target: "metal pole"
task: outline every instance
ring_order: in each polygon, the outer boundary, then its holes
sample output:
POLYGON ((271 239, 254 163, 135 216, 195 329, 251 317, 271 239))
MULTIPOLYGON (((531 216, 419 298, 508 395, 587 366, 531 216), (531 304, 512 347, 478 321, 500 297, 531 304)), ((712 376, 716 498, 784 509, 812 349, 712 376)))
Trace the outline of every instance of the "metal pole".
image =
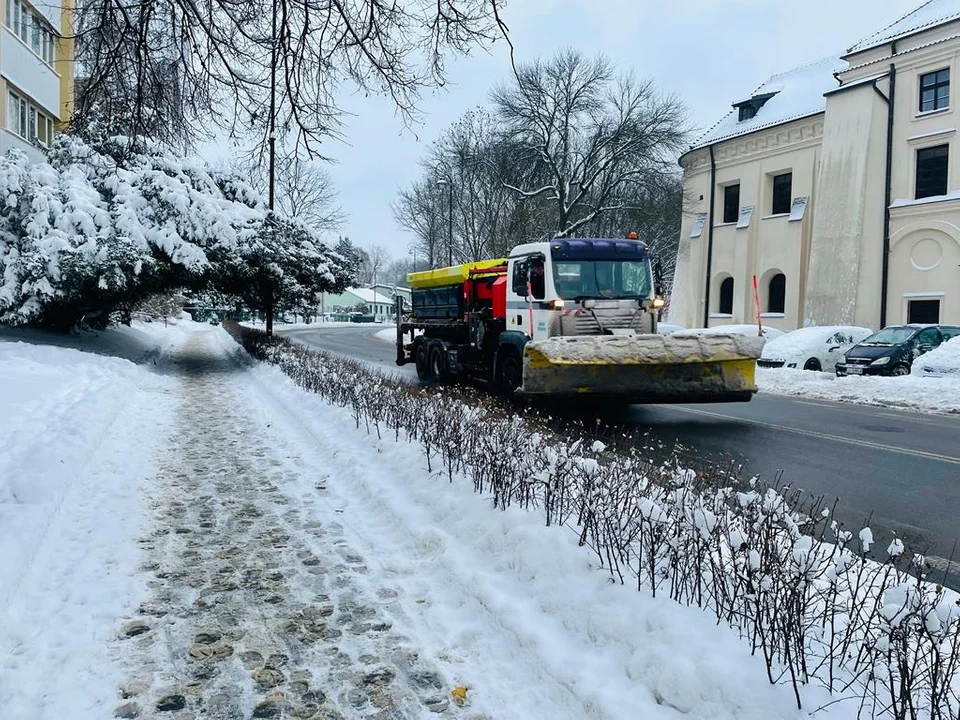
POLYGON ((453 219, 452 184, 452 180, 448 182, 448 216, 449 220, 448 233, 448 267, 453 265, 452 255, 453 251, 453 219))
MULTIPOLYGON (((269 132, 268 136, 269 154, 268 205, 268 212, 271 223, 269 232, 274 233, 273 218, 275 203, 275 164, 276 160, 275 141, 276 91, 277 41, 277 0, 272 3, 271 67, 269 132)), ((268 336, 273 334, 273 309, 274 301, 272 284, 267 287, 268 296, 265 303, 266 323, 266 332, 268 336)))

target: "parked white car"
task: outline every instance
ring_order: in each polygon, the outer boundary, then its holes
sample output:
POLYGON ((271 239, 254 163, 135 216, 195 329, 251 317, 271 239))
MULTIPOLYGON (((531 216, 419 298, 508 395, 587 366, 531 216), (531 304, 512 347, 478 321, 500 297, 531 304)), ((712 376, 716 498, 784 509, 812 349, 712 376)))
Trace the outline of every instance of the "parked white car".
MULTIPOLYGON (((732 324, 728 325, 721 325, 708 328, 699 328, 677 331, 678 333, 689 334, 737 334, 752 337, 758 337, 758 326, 754 324, 732 324)), ((763 326, 763 336, 768 342, 785 334, 783 331, 771 327, 763 326)))
POLYGON ((767 342, 758 361, 758 366, 765 368, 778 368, 783 367, 815 371, 834 372, 837 360, 847 350, 871 335, 873 331, 868 328, 856 326, 819 326, 803 328, 789 332, 767 342))
POLYGON ((658 334, 671 334, 677 332, 687 332, 687 329, 682 326, 664 322, 657 324, 657 330, 658 334))
POLYGON ((960 335, 943 343, 938 347, 916 358, 912 364, 911 375, 925 377, 947 377, 960 379, 960 335))

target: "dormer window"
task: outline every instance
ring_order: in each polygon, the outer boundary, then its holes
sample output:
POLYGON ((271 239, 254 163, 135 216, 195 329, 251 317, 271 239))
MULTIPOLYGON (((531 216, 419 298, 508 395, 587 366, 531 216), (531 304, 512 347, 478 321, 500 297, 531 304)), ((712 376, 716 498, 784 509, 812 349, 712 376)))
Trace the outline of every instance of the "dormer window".
POLYGON ((766 93, 755 95, 745 100, 738 102, 733 105, 738 111, 738 122, 742 122, 754 118, 758 112, 768 100, 776 94, 774 91, 766 93))

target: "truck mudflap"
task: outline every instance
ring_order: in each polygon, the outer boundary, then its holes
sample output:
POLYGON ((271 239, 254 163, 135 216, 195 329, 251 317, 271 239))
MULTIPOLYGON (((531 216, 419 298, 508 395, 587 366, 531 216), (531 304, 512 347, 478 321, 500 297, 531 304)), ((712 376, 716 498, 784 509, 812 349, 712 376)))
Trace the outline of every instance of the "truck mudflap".
POLYGON ((532 396, 577 396, 606 397, 624 402, 669 403, 693 403, 749 401, 756 391, 755 376, 756 361, 762 351, 764 339, 733 334, 699 335, 661 335, 553 337, 547 340, 527 343, 524 350, 522 394, 532 396))

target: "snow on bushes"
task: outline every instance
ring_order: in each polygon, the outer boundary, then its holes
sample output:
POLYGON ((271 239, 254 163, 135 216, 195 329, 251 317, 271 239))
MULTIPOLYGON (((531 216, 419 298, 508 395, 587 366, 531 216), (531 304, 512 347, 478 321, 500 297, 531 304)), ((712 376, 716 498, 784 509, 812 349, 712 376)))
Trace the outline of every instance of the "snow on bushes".
POLYGON ((31 164, 23 153, 15 150, 0 159, 0 322, 11 324, 42 323, 66 329, 82 318, 97 320, 117 308, 129 308, 150 294, 180 287, 207 287, 256 300, 268 292, 271 302, 302 299, 319 290, 339 290, 349 281, 344 261, 303 224, 269 215, 259 194, 245 181, 142 141, 135 146, 122 137, 98 138, 90 144, 75 136, 59 135, 45 163, 31 164))
POLYGON ((229 323, 224 326, 258 359, 274 363, 302 387, 352 411, 357 427, 420 444, 429 467, 453 479, 465 478, 502 509, 515 504, 543 514, 547 524, 571 526, 616 580, 685 605, 696 605, 734 629, 765 659, 770 683, 791 683, 800 706, 800 686, 819 683, 863 717, 955 719, 960 712, 960 600, 956 593, 926 581, 923 557, 905 555, 902 540, 893 540, 880 560, 868 555, 875 539, 868 527, 855 534, 842 528, 820 498, 805 498, 800 491, 753 480, 738 492, 729 476, 707 466, 696 472, 676 462, 651 461, 640 436, 609 438, 607 443, 564 437, 555 432, 545 416, 519 413, 461 390, 426 391, 385 378, 354 363, 229 323))

